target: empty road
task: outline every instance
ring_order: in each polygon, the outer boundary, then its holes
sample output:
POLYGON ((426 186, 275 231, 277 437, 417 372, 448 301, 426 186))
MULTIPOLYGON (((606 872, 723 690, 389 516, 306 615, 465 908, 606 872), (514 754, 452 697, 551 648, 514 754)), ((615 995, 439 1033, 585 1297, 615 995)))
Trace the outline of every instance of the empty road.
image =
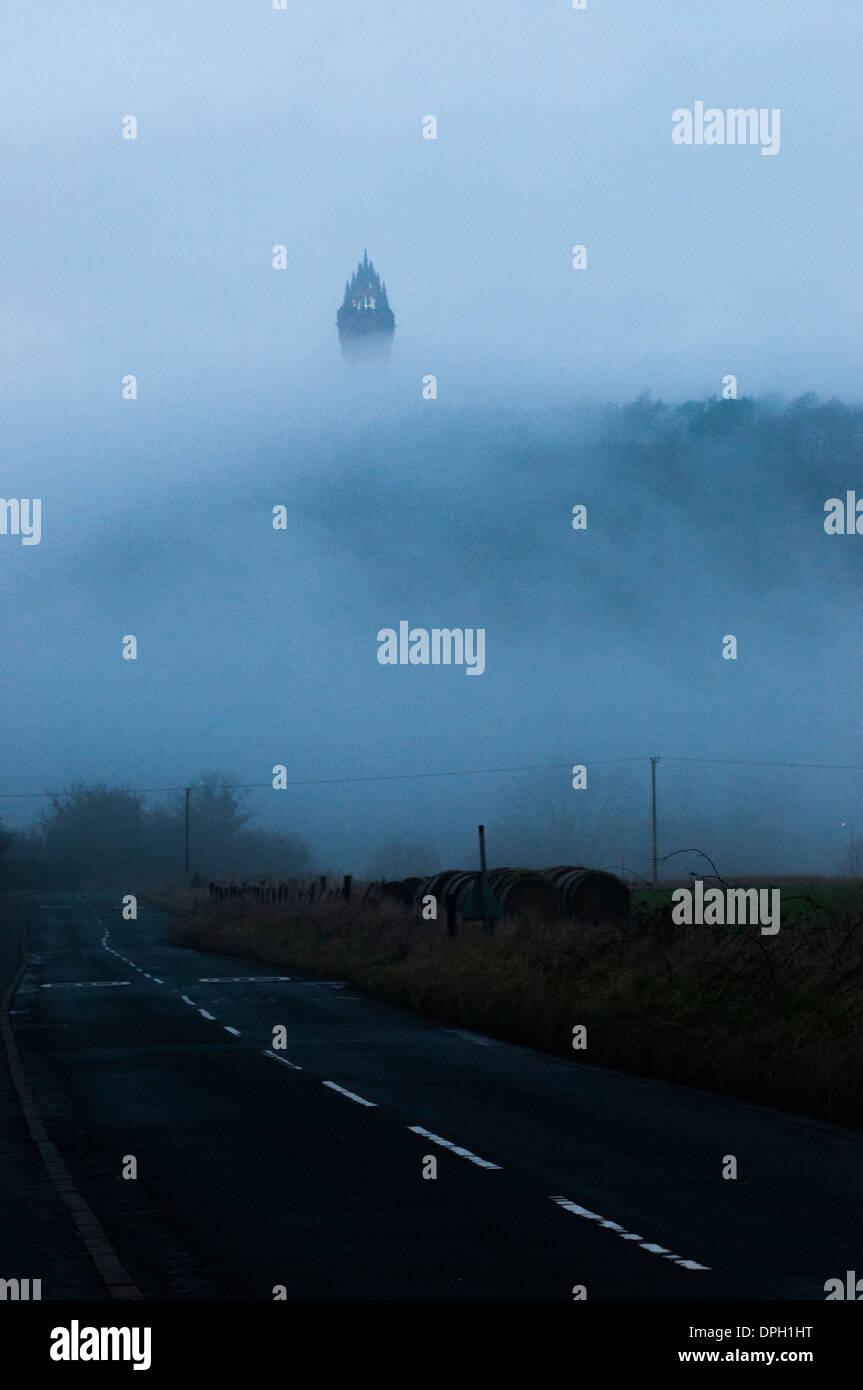
MULTIPOLYGON (((290 1299, 571 1300, 580 1285, 589 1299, 824 1299, 824 1281, 861 1265, 863 1222, 858 1198, 863 1136, 684 1087, 637 1078, 477 1037, 359 996, 342 982, 314 980, 253 962, 172 947, 169 916, 139 902, 137 922, 122 921, 119 894, 41 892, 11 895, 0 906, 4 935, 26 917, 27 967, 10 1007, 15 1042, 35 1107, 73 1182, 139 1296, 148 1299, 273 1299, 277 1287, 290 1299), (724 1156, 737 1158, 738 1180, 722 1179, 724 1156)), ((55 1273, 43 1246, 43 1299, 71 1296, 67 1272, 55 1273)), ((25 1199, 10 1216, 5 1237, 18 1251, 34 1216, 25 1199)), ((88 1266, 76 1296, 105 1297, 88 1266)), ((31 1143, 34 1170, 43 1162, 31 1143)))

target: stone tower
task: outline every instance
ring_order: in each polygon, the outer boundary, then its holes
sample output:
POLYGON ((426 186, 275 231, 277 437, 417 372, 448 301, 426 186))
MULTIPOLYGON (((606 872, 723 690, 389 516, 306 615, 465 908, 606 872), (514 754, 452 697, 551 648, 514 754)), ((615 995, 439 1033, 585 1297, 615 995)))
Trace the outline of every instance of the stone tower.
POLYGON ((394 316, 390 308, 385 287, 369 259, 366 251, 350 282, 346 284, 344 298, 337 315, 338 333, 343 352, 352 356, 372 348, 389 351, 395 326, 394 316))

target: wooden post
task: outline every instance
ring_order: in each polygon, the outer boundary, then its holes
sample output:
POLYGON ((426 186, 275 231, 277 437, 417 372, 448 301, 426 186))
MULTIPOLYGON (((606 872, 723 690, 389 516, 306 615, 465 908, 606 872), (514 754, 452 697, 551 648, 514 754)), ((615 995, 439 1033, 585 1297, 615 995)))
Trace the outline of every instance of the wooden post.
POLYGON ((479 835, 480 861, 480 889, 483 926, 484 933, 489 933, 491 929, 490 922, 487 913, 486 857, 485 836, 485 828, 483 824, 478 827, 479 835))
POLYGON ((656 757, 651 757, 651 781, 652 803, 652 876, 653 886, 657 888, 657 830, 656 807, 656 765, 660 758, 656 757))
POLYGON ((189 876, 190 836, 190 799, 191 787, 185 788, 185 824, 184 847, 184 860, 185 878, 187 884, 189 876))

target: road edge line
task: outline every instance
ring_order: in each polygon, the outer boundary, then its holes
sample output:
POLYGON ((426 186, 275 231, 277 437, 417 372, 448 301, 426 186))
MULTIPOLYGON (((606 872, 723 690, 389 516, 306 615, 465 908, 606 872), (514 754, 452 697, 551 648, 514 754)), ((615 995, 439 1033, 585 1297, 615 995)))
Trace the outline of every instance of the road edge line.
POLYGON ((72 1176, 57 1148, 50 1140, 43 1121, 36 1106, 22 1066, 9 1015, 9 1008, 26 968, 26 927, 22 927, 20 963, 0 1002, 0 1033, 3 1039, 9 1073, 31 1137, 41 1156, 56 1195, 63 1201, 99 1275, 113 1299, 138 1300, 144 1297, 120 1261, 95 1214, 75 1186, 72 1176))

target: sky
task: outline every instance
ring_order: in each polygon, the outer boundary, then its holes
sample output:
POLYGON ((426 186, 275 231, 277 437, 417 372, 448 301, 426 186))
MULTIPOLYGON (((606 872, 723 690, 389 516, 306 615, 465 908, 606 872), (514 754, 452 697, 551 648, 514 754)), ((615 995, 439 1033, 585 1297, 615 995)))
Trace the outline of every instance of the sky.
MULTIPOLYGON (((856 620, 857 538, 824 536, 823 501, 859 484, 861 374, 857 61, 863 30, 859 4, 701 0, 591 0, 582 12, 563 0, 334 3, 260 0, 10 4, 0 30, 5 215, 0 223, 1 496, 43 500, 41 543, 0 534, 5 610, 0 686, 4 731, 0 812, 8 826, 26 824, 40 804, 20 795, 82 780, 161 788, 221 770, 248 784, 256 824, 307 834, 320 866, 361 874, 380 844, 406 839, 431 869, 473 862, 476 823, 486 821, 496 862, 599 862, 649 871, 649 757, 858 763, 861 644, 856 620), (346 280, 366 248, 386 281, 397 329, 387 365, 342 362, 334 322, 346 280), (485 629, 486 671, 379 665, 376 633, 399 624, 485 629), (781 111, 781 147, 674 144, 671 113, 696 104, 781 111), (718 399, 730 374, 758 423, 728 434, 686 431, 678 407, 718 399), (793 405, 800 397, 835 403, 822 447, 793 405), (276 763, 305 787, 267 789, 276 763), (572 790, 570 767, 589 764, 588 790, 572 790), (588 505, 588 529, 572 531, 572 505, 588 505), (486 767, 541 770, 429 778, 486 767), (739 636, 737 662, 721 658, 724 635, 739 636), (124 635, 137 635, 138 660, 121 659, 124 635), (126 374, 137 376, 137 400, 121 398, 126 374), (273 506, 287 507, 287 529, 272 529, 273 506), (274 246, 287 247, 288 269, 273 269, 274 246), (587 268, 573 269, 573 246, 587 247, 587 268), (431 113, 438 139, 421 138, 431 113)), ((664 763, 659 772, 662 850, 702 845, 730 869, 836 871, 863 803, 860 774, 664 763)))

